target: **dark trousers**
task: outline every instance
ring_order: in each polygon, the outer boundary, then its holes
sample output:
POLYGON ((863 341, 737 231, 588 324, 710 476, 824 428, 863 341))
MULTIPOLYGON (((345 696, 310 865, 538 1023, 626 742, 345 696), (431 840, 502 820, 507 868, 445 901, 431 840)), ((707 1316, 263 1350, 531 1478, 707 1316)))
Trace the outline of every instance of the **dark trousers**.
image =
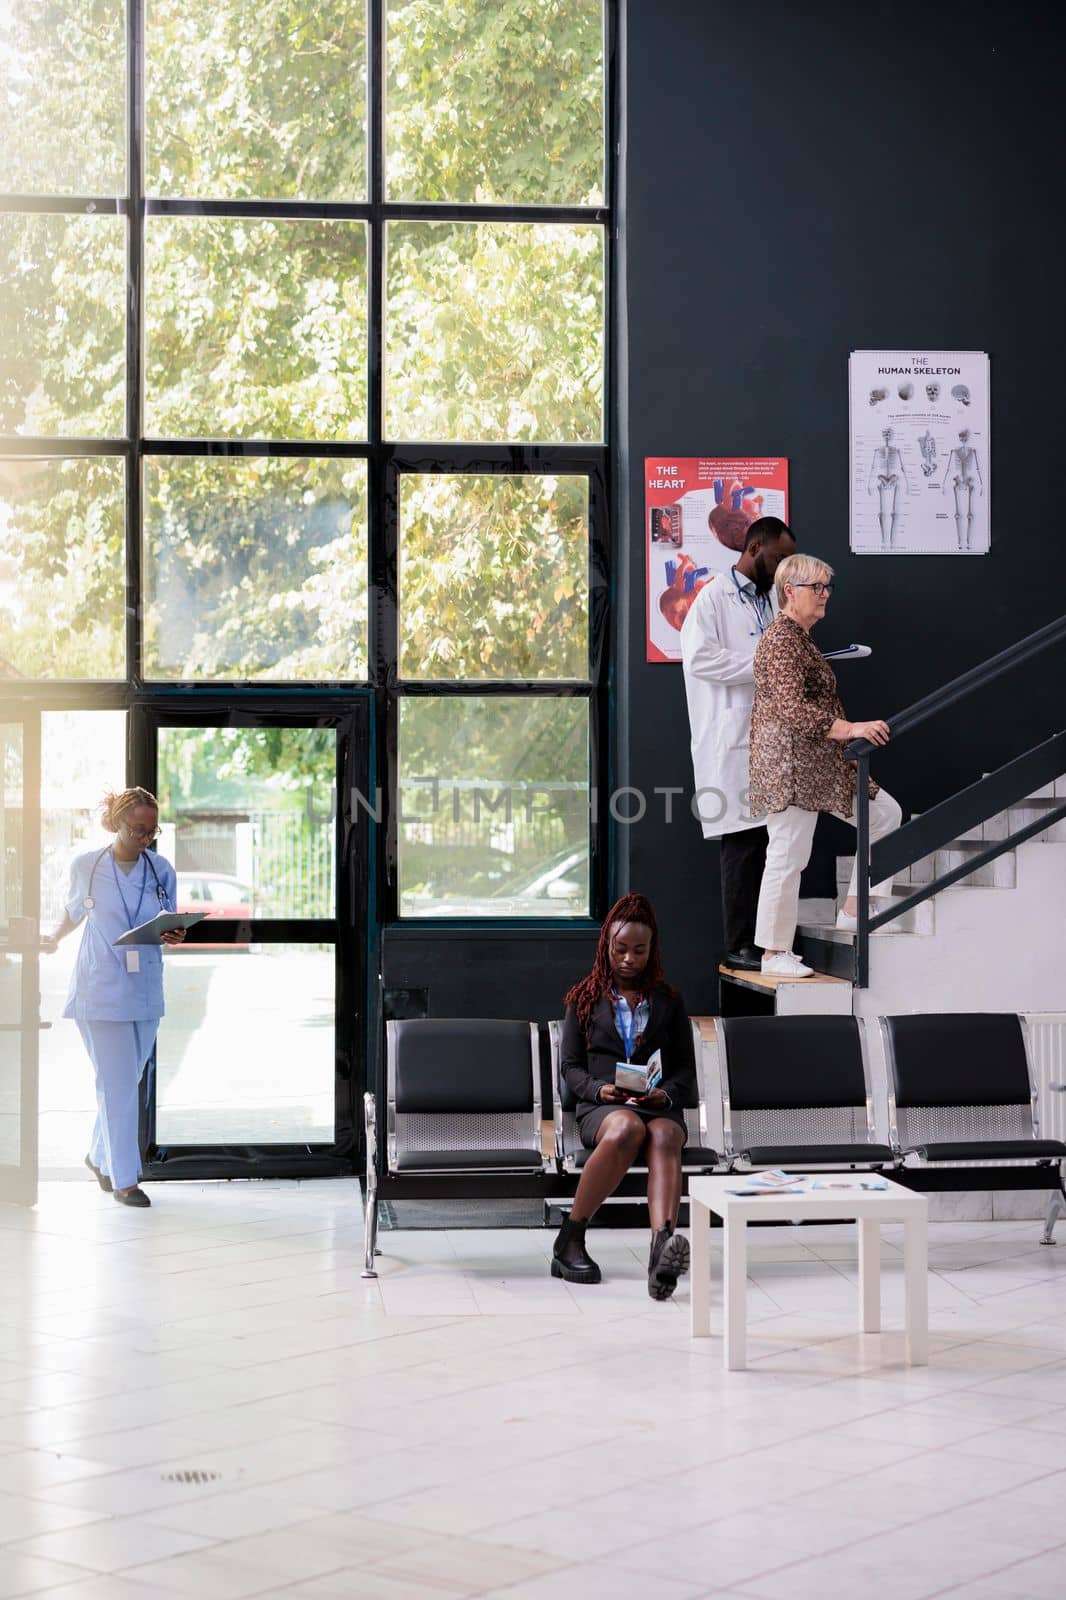
POLYGON ((756 913, 769 836, 764 825, 721 835, 721 853, 720 861, 724 940, 726 951, 736 951, 746 945, 754 945, 756 913))

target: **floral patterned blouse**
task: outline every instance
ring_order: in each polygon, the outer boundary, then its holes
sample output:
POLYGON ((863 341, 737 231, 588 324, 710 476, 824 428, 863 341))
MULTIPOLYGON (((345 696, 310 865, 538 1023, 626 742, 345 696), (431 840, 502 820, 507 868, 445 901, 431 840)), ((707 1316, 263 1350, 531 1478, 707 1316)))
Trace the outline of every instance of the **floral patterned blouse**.
MULTIPOLYGON (((847 816, 852 815, 855 785, 854 771, 843 755, 843 744, 826 737, 833 720, 844 717, 834 674, 807 632, 788 616, 779 615, 764 632, 754 658, 755 689, 750 734, 750 797, 752 816, 781 812, 791 805, 814 811, 831 811, 847 816)), ((876 795, 879 787, 870 779, 870 796, 876 795)))

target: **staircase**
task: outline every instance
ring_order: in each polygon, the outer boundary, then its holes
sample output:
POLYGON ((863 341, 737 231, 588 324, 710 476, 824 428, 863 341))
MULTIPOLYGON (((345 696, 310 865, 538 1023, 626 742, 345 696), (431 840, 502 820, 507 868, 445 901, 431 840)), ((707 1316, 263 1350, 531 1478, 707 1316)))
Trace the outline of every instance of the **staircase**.
MULTIPOLYGON (((858 932, 838 931, 833 924, 855 858, 837 860, 838 900, 801 902, 797 945, 819 977, 786 981, 720 968, 721 1013, 854 1014, 865 1022, 868 1063, 877 1102, 884 1105, 886 1069, 877 1018, 907 1012, 1013 1011, 1027 1016, 1040 1124, 1052 1138, 1066 1114, 1066 734, 1060 732, 906 823, 870 848, 867 783, 872 746, 859 740, 846 747, 857 766, 857 854, 870 862, 873 881, 894 880, 893 909, 871 918, 862 873, 859 879, 858 932)), ((889 719, 893 739, 960 701, 992 679, 1066 639, 1064 616, 889 719)), ((1025 1191, 936 1195, 934 1214, 969 1217, 1039 1215, 1039 1200, 1025 1191)), ((877 1138, 887 1140, 888 1128, 877 1128, 877 1138)))
MULTIPOLYGON (((922 1010, 979 1010, 1058 1011, 1066 1002, 1066 821, 1060 819, 887 924, 886 931, 871 937, 869 984, 856 992, 852 1009, 859 1015, 922 1010)), ((1024 798, 901 872, 893 889, 897 901, 949 874, 993 843, 1010 837, 1061 807, 1066 798, 1066 776, 1059 777, 1036 794, 1024 798)), ((817 970, 846 980, 854 978, 856 934, 834 929, 836 904, 808 901, 800 908, 803 957, 817 970)), ((840 900, 852 868, 852 857, 841 857, 836 865, 840 900)))

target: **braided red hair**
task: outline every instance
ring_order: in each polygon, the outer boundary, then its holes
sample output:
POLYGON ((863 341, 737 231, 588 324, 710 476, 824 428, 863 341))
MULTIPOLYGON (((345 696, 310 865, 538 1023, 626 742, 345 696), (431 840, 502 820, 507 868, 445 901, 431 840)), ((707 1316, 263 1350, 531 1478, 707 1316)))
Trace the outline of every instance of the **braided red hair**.
POLYGON ((671 987, 665 983, 661 969, 659 934, 654 912, 649 900, 640 893, 628 893, 617 900, 602 924, 592 971, 569 990, 565 997, 565 1004, 575 1006, 582 1031, 586 1036, 592 1009, 598 1000, 612 991, 610 947, 612 933, 620 924, 639 923, 649 928, 651 935, 649 957, 641 979, 643 991, 648 994, 657 987, 663 987, 672 993, 671 987))

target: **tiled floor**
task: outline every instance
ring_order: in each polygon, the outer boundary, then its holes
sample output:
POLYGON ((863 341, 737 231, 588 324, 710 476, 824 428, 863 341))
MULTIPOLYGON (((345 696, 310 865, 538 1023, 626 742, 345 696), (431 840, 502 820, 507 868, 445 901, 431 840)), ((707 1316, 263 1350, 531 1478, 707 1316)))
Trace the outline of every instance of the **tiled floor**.
POLYGON ((606 1282, 578 1291, 547 1276, 548 1232, 384 1232, 380 1279, 362 1282, 357 1190, 352 1183, 155 1185, 150 1213, 125 1211, 87 1183, 45 1185, 37 1211, 0 1210, 0 1598, 42 1593, 59 1600, 243 1600, 436 1600, 463 1595, 509 1600, 696 1600, 700 1597, 848 1596, 876 1589, 901 1600, 948 1594, 974 1600, 1059 1599, 1066 1584, 1066 1223, 1057 1249, 1041 1248, 1035 1222, 943 1223, 931 1227, 931 1365, 903 1366, 898 1233, 886 1229, 885 1334, 857 1335, 856 1258, 850 1228, 757 1229, 751 1240, 751 1369, 724 1374, 719 1340, 689 1342, 687 1290, 665 1306, 649 1301, 642 1280, 643 1234, 611 1230, 592 1239, 606 1282))

